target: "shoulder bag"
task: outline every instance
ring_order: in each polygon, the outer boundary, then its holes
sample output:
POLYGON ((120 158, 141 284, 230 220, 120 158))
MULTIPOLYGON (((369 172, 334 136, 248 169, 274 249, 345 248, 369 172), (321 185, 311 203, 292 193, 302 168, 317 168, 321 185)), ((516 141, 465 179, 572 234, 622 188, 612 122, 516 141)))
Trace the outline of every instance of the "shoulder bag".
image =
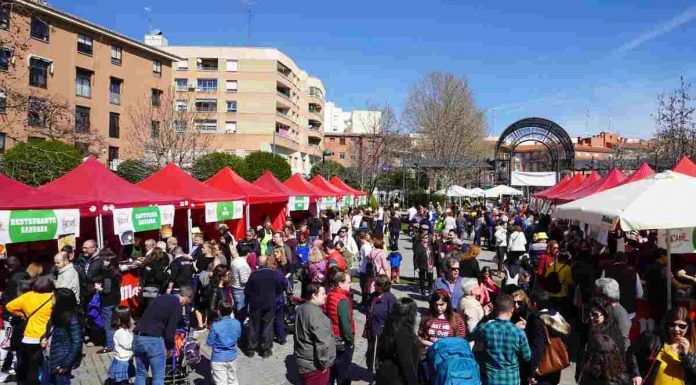
POLYGON ((570 361, 568 352, 566 346, 560 338, 550 336, 547 326, 543 323, 543 328, 547 342, 544 348, 542 356, 539 365, 538 370, 541 375, 558 372, 570 366, 570 361))
POLYGON ((22 340, 24 336, 24 332, 30 318, 48 303, 52 300, 53 296, 51 295, 47 300, 38 307, 28 316, 18 324, 11 329, 10 344, 10 349, 17 351, 21 348, 22 340))

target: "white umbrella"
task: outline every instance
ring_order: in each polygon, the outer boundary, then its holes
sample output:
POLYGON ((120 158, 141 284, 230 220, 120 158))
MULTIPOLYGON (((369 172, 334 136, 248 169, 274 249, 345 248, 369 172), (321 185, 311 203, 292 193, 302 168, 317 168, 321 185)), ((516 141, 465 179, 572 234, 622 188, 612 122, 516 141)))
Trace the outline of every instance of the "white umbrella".
MULTIPOLYGON (((696 227, 696 206, 691 201, 696 194, 696 178, 691 177, 669 171, 665 171, 647 178, 623 185, 556 207, 554 215, 560 218, 575 220, 585 223, 607 227, 613 230, 618 223, 624 231, 636 230, 661 229, 666 230, 667 261, 667 270, 671 272, 671 238, 670 229, 696 227)), ((671 305, 671 282, 667 280, 667 294, 668 304, 671 305)))
POLYGON ((444 195, 448 197, 467 197, 471 196, 471 191, 461 186, 455 185, 454 185, 450 187, 449 188, 440 190, 436 192, 437 194, 444 195))
POLYGON ((472 197, 481 197, 485 196, 485 191, 482 189, 477 187, 472 189, 471 190, 472 197))
POLYGON ((488 198, 495 198, 499 197, 503 195, 518 196, 524 193, 521 191, 505 185, 498 185, 494 187, 485 191, 485 196, 488 198))

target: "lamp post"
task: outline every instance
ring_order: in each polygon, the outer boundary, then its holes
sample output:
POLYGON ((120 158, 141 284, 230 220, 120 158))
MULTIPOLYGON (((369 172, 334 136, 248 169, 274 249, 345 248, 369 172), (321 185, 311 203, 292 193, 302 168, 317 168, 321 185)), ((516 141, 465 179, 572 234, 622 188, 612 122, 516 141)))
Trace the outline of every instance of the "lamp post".
POLYGON ((326 156, 333 156, 334 154, 335 153, 331 150, 324 150, 322 153, 322 162, 321 173, 323 177, 326 177, 324 169, 325 159, 326 156))

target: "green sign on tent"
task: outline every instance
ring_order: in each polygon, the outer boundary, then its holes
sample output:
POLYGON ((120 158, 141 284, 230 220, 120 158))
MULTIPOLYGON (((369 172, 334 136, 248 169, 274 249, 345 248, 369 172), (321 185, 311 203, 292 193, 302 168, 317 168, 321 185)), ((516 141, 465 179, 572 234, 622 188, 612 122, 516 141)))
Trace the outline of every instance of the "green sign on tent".
POLYGON ((244 201, 229 201, 227 202, 210 202, 205 204, 205 218, 206 222, 217 222, 235 219, 239 219, 243 217, 243 213, 244 201))
POLYGON ((72 209, 50 210, 24 210, 0 211, 0 243, 6 244, 11 243, 40 241, 45 240, 57 239, 60 235, 73 234, 79 235, 79 226, 80 218, 78 209, 72 209))
POLYGON ((308 196, 293 196, 289 198, 288 205, 288 211, 301 211, 309 209, 310 199, 308 196))
POLYGON ((131 208, 119 208, 113 210, 114 232, 117 234, 122 234, 127 231, 131 231, 136 232, 152 230, 159 230, 164 225, 172 226, 174 219, 174 205, 163 205, 161 206, 147 206, 131 208))

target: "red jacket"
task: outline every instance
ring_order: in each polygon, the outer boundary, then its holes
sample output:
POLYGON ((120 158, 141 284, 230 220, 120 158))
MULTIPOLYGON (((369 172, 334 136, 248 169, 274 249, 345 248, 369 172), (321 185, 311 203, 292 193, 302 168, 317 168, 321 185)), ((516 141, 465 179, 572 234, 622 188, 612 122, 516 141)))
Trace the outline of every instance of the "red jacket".
POLYGON ((347 271, 347 263, 341 252, 335 251, 335 250, 328 256, 329 262, 327 265, 327 274, 329 267, 334 264, 330 262, 332 261, 330 260, 335 260, 335 265, 342 271, 347 271))
POLYGON ((352 304, 350 297, 350 292, 349 292, 337 287, 332 289, 331 289, 327 296, 326 305, 326 313, 331 322, 332 330, 335 337, 341 337, 340 330, 340 322, 338 312, 339 301, 344 300, 348 303, 350 314, 351 331, 355 334, 355 329, 352 304))

